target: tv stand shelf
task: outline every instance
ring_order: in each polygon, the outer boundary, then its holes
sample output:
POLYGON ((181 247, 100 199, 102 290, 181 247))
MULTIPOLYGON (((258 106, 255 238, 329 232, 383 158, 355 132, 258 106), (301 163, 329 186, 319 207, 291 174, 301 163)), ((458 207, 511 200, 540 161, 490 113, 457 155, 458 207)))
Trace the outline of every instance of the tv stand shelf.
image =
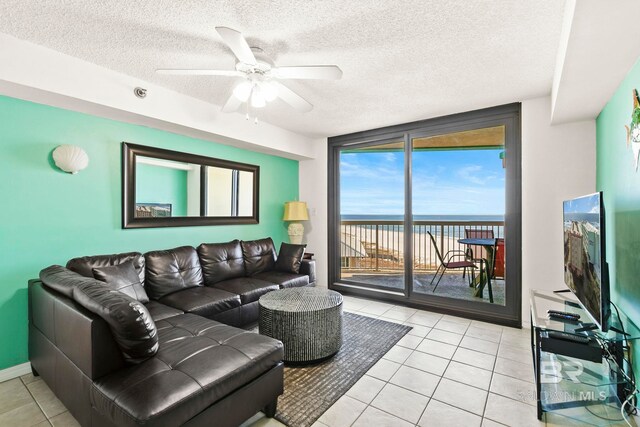
POLYGON ((630 342, 640 339, 640 330, 624 316, 621 318, 612 310, 609 323, 610 327, 606 333, 595 326, 589 314, 582 308, 577 299, 572 293, 556 293, 549 291, 532 290, 530 296, 531 322, 531 341, 536 388, 538 419, 542 419, 543 412, 595 405, 616 405, 619 409, 630 387, 628 359, 626 347, 630 342), (552 310, 580 314, 580 321, 563 320, 547 316, 547 310, 552 310), (589 342, 579 342, 568 339, 560 339, 557 332, 573 334, 589 338, 589 342))

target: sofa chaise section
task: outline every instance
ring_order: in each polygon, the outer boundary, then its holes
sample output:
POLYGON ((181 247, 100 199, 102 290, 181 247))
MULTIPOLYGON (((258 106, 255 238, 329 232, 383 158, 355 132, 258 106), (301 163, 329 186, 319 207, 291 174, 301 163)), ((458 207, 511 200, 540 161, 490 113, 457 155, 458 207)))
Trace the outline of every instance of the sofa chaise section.
POLYGON ((95 282, 60 267, 53 270, 56 286, 50 287, 37 280, 29 281, 29 354, 34 374, 42 377, 56 395, 83 426, 139 426, 210 425, 213 419, 220 426, 235 426, 262 409, 273 415, 277 397, 283 391, 282 362, 282 345, 279 341, 191 314, 180 314, 157 321, 159 344, 157 354, 139 364, 131 364, 126 362, 105 320, 81 306, 63 293, 84 281, 95 282), (73 275, 73 283, 65 288, 65 270, 73 275))

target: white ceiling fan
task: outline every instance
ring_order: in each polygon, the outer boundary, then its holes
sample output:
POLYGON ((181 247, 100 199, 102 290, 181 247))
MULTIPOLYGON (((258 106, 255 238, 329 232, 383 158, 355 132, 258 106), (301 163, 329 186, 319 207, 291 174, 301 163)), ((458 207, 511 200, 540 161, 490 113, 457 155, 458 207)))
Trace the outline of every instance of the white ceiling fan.
POLYGON ((262 53, 262 49, 250 46, 240 32, 226 27, 216 27, 216 30, 237 58, 236 70, 182 69, 157 69, 156 72, 161 74, 184 75, 193 75, 228 76, 241 77, 245 79, 235 87, 231 96, 222 108, 224 112, 236 112, 242 104, 246 102, 253 108, 262 108, 269 102, 279 98, 297 110, 303 112, 309 112, 314 106, 296 93, 278 81, 284 79, 327 79, 336 80, 342 78, 342 71, 337 65, 320 65, 276 67, 272 60, 262 53))

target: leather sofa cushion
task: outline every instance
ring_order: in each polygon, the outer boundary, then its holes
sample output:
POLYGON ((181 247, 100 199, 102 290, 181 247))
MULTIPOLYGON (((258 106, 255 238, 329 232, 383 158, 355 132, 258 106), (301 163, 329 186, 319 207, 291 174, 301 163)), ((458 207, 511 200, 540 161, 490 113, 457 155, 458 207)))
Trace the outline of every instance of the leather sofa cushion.
POLYGON ((105 283, 115 290, 123 293, 140 302, 145 303, 149 302, 149 299, 132 262, 128 261, 117 265, 111 266, 92 268, 94 278, 105 283))
POLYGON ((251 276, 259 273, 265 271, 273 270, 276 258, 274 244, 271 237, 253 241, 242 241, 241 244, 245 265, 246 276, 251 276))
POLYGON ((39 274, 40 279, 44 285, 70 298, 73 298, 73 289, 80 284, 98 282, 92 277, 94 276, 86 277, 82 276, 77 273, 59 265, 52 265, 42 270, 39 274))
POLYGON ((267 271, 262 273, 261 273, 254 276, 255 278, 269 282, 277 284, 281 288, 301 287, 309 284, 309 277, 306 275, 295 274, 276 271, 267 271))
POLYGON ((252 277, 241 277, 243 278, 230 279, 216 284, 215 288, 221 289, 239 295, 241 299, 242 305, 257 301, 260 297, 268 292, 279 289, 278 285, 271 282, 265 281, 252 277))
POLYGON ((68 261, 66 265, 67 268, 83 276, 93 278, 93 268, 97 268, 118 265, 130 261, 132 262, 142 284, 145 284, 145 258, 140 252, 129 252, 125 253, 108 255, 88 256, 74 258, 68 261))
POLYGON ((179 315, 184 313, 183 311, 160 303, 156 301, 152 300, 145 304, 145 305, 151 316, 155 323, 156 322, 171 317, 179 315))
POLYGON ((241 301, 238 295, 219 289, 208 287, 192 287, 194 288, 185 289, 168 295, 159 300, 160 303, 176 308, 185 312, 200 315, 209 318, 224 311, 241 306, 241 301))
POLYGON ((306 245, 289 244, 282 241, 274 269, 274 270, 289 273, 299 274, 300 270, 301 261, 303 257, 306 245))
POLYGON ((99 282, 91 283, 87 282, 73 288, 73 299, 80 305, 104 319, 110 327, 113 336, 121 351, 126 362, 137 364, 143 362, 158 352, 158 336, 156 326, 151 316, 143 304, 120 292, 109 289, 99 282))
POLYGON ((95 381, 91 388, 91 403, 99 413, 111 420, 113 425, 124 426, 155 425, 162 419, 162 425, 181 425, 215 402, 276 366, 283 358, 282 342, 270 338, 190 314, 184 314, 157 322, 160 348, 156 355, 142 364, 126 368, 95 381))
POLYGON ((199 245, 197 250, 202 268, 205 284, 210 286, 221 281, 245 276, 245 269, 242 248, 238 239, 227 243, 203 244, 199 245))
POLYGON ((144 256, 146 263, 146 280, 145 284, 149 296, 153 299, 159 300, 166 295, 181 290, 203 285, 203 278, 200 264, 196 250, 190 246, 184 246, 168 250, 163 250, 147 252, 144 256))

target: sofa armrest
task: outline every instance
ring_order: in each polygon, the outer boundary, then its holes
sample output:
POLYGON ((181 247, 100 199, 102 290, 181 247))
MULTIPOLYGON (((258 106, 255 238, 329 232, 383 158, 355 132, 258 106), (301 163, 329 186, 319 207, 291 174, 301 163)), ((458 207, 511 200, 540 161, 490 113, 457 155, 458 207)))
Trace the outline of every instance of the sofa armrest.
POLYGON ((309 275, 309 284, 315 283, 316 279, 316 267, 315 260, 302 259, 300 267, 300 274, 309 275))
POLYGON ((36 370, 43 376, 52 380, 63 373, 58 370, 60 353, 92 380, 124 367, 125 363, 118 347, 106 322, 97 315, 85 309, 71 299, 56 291, 45 286, 38 280, 30 280, 29 285, 29 359, 36 370))

